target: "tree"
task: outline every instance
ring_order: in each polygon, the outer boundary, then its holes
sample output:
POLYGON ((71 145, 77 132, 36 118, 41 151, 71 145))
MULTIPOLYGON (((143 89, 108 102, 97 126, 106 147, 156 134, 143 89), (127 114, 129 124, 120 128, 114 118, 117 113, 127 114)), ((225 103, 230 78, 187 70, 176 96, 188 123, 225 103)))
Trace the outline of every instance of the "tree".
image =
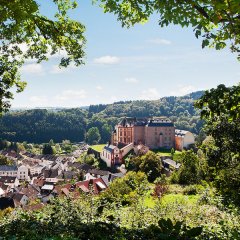
POLYGON ((44 144, 42 152, 42 154, 47 155, 49 154, 52 155, 56 154, 56 150, 54 146, 52 146, 49 144, 44 144))
POLYGON ((62 52, 66 53, 68 57, 62 57, 60 64, 61 67, 67 67, 72 61, 77 65, 83 64, 85 38, 83 34, 86 28, 79 22, 70 19, 68 15, 68 11, 77 7, 77 4, 75 0, 53 0, 51 1, 57 9, 53 19, 51 19, 41 14, 40 9, 39 1, 31 0, 23 0, 9 1, 3 0, 0 5, 0 37, 1 41, 0 50, 0 113, 7 110, 10 106, 9 100, 13 98, 12 88, 15 88, 17 92, 22 92, 26 85, 27 84, 20 79, 19 69, 27 59, 34 59, 39 63, 44 60, 48 60, 49 56, 62 52))
POLYGON ((208 120, 213 121, 217 120, 223 116, 229 120, 229 122, 236 120, 240 118, 240 104, 239 106, 240 98, 240 84, 231 87, 227 87, 223 84, 221 84, 215 89, 213 88, 205 92, 205 94, 195 103, 195 107, 201 109, 201 117, 204 119, 210 119, 208 120))
POLYGON ((148 152, 147 154, 140 157, 139 156, 131 158, 129 161, 128 166, 129 169, 132 170, 144 172, 148 177, 148 179, 150 182, 154 182, 155 179, 159 177, 160 177, 161 173, 162 167, 160 159, 157 154, 156 154, 152 152, 148 152))
POLYGON ((102 127, 101 132, 101 142, 106 143, 111 140, 112 127, 110 125, 106 124, 105 123, 102 127))
POLYGON ((201 112, 202 118, 204 118, 206 122, 205 128, 206 134, 212 136, 206 138, 203 142, 202 148, 206 155, 208 164, 214 171, 214 181, 217 188, 223 193, 230 196, 233 199, 239 204, 240 197, 239 196, 240 186, 239 182, 240 168, 240 155, 239 151, 240 147, 240 108, 239 104, 240 96, 240 85, 231 87, 226 87, 223 85, 219 85, 216 89, 212 89, 209 91, 197 101, 196 106, 202 110, 201 112))
POLYGON ((99 131, 97 127, 94 127, 90 128, 87 132, 86 137, 87 141, 90 145, 95 144, 96 144, 100 141, 101 137, 99 131))
POLYGON ((203 38, 202 47, 209 46, 213 46, 218 50, 224 48, 230 39, 230 47, 232 51, 239 53, 238 57, 240 60, 240 9, 239 0, 228 0, 224 1, 208 0, 209 1, 201 0, 178 1, 170 0, 122 0, 118 1, 108 0, 99 0, 105 12, 110 12, 117 15, 123 26, 129 27, 137 23, 143 23, 147 21, 152 14, 156 13, 160 15, 159 24, 162 28, 171 24, 177 24, 183 27, 187 27, 191 26, 197 38, 201 36, 203 38))
POLYGON ((12 165, 13 163, 13 161, 2 155, 0 155, 0 165, 12 165))
MULTIPOLYGON (((177 175, 178 183, 183 184, 192 184, 199 183, 201 177, 199 173, 200 173, 199 159, 198 159, 197 155, 194 154, 192 150, 188 151, 184 151, 181 155, 181 165, 180 169, 176 172, 173 174, 177 175)), ((172 177, 175 178, 176 176, 172 177)))
POLYGON ((173 158, 175 153, 175 149, 173 148, 171 148, 171 154, 173 160, 173 158))

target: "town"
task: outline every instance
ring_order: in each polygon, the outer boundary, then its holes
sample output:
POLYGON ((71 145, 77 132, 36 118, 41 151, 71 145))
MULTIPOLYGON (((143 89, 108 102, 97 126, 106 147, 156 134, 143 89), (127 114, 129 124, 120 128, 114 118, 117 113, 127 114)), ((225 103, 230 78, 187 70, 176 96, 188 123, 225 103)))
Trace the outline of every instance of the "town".
MULTIPOLYGON (((93 194, 98 194, 107 189, 109 185, 114 179, 123 177, 127 172, 125 165, 125 159, 130 153, 139 156, 143 155, 152 150, 161 149, 182 151, 190 148, 194 143, 194 136, 191 132, 182 130, 175 129, 174 123, 165 117, 145 118, 131 118, 125 117, 116 125, 108 144, 107 144, 99 151, 84 143, 80 144, 77 150, 65 155, 47 155, 30 153, 26 151, 18 152, 2 150, 0 154, 10 160, 12 164, 4 165, 0 165, 0 209, 4 209, 8 207, 21 207, 27 210, 32 210, 39 209, 56 197, 66 196, 74 199, 79 197, 80 193, 93 194), (82 156, 87 157, 92 155, 106 167, 96 167, 88 163, 77 161, 82 156)), ((173 170, 177 170, 180 166, 168 155, 159 157, 159 159, 164 167, 164 173, 169 176, 173 170)))

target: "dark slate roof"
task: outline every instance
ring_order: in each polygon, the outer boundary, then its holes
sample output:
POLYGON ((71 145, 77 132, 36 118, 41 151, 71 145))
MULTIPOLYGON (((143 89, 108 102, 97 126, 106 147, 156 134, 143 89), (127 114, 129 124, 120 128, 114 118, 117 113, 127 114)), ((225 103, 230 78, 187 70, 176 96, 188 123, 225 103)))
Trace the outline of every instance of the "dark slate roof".
POLYGON ((125 117, 124 120, 123 118, 119 124, 124 127, 133 126, 136 120, 136 118, 125 117))
POLYGON ((72 171, 64 171, 63 173, 64 179, 73 179, 76 175, 77 177, 77 173, 72 171))
POLYGON ((119 142, 117 145, 118 148, 120 149, 128 145, 129 144, 121 143, 119 142))
POLYGON ((102 176, 109 175, 109 172, 107 171, 95 169, 91 169, 87 172, 89 173, 102 176))
POLYGON ((90 165, 85 163, 75 162, 73 163, 69 163, 68 166, 71 167, 79 169, 77 170, 82 170, 87 172, 88 170, 94 168, 90 165))
POLYGON ((22 198, 25 194, 21 193, 14 193, 12 197, 14 201, 20 202, 22 198))
POLYGON ((112 153, 116 147, 117 146, 112 145, 108 145, 104 147, 104 149, 112 153))
POLYGON ((150 127, 174 127, 173 121, 172 123, 170 120, 161 119, 163 120, 150 120, 147 126, 150 127))
POLYGON ((93 169, 93 167, 91 165, 84 163, 82 164, 77 168, 80 170, 86 171, 86 172, 91 169, 93 169))
POLYGON ((0 171, 17 171, 18 170, 17 166, 13 165, 15 166, 4 165, 0 165, 0 171))
POLYGON ((175 136, 184 136, 189 132, 184 130, 175 129, 175 136))
POLYGON ((48 170, 50 169, 45 169, 44 172, 44 177, 47 178, 56 178, 58 175, 58 170, 56 169, 52 169, 48 170))
POLYGON ((7 176, 0 176, 0 182, 5 183, 14 183, 17 177, 7 176))

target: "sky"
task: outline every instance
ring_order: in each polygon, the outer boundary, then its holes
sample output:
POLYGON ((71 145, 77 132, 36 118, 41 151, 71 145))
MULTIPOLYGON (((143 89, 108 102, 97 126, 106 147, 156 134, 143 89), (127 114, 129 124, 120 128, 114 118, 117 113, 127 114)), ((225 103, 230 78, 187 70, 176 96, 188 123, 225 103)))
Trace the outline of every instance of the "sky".
MULTIPOLYGON (((21 78, 27 82, 27 86, 24 92, 16 94, 12 104, 13 108, 60 107, 74 107, 87 106, 91 104, 102 104, 111 103, 122 100, 154 100, 166 96, 180 96, 195 91, 213 88, 220 84, 230 86, 240 82, 240 66, 235 55, 227 49, 219 51, 207 48, 201 49, 201 39, 196 39, 191 28, 182 28, 178 26, 171 26, 164 28, 159 28, 157 15, 152 16, 148 23, 143 25, 139 24, 129 29, 122 28, 121 23, 117 21, 117 17, 112 14, 103 13, 103 10, 96 5, 92 5, 91 1, 79 0, 79 7, 70 13, 71 17, 82 22, 86 27, 85 35, 87 39, 85 65, 78 67, 72 65, 66 69, 59 69, 58 65, 60 61, 61 53, 56 56, 52 56, 49 61, 38 64, 29 61, 21 68, 21 78)), ((50 16, 55 10, 44 0, 41 10, 44 15, 50 16)))

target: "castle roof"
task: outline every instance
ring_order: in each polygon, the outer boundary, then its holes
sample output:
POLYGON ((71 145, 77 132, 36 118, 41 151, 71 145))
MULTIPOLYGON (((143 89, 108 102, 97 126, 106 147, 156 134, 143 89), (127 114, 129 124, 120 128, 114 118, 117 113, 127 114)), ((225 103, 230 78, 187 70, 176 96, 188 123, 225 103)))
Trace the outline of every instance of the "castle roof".
POLYGON ((174 127, 173 121, 172 123, 170 120, 166 119, 153 119, 155 120, 150 120, 147 125, 149 127, 174 127))
POLYGON ((185 136, 189 131, 182 130, 176 129, 175 130, 175 136, 185 136))

